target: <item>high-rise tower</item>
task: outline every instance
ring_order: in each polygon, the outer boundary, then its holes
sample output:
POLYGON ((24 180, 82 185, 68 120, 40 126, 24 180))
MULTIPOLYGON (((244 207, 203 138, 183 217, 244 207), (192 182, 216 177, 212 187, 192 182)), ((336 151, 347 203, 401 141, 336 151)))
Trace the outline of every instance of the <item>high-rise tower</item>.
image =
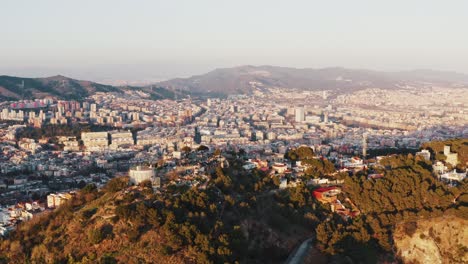
POLYGON ((303 122, 305 119, 305 111, 303 106, 295 108, 295 122, 303 122))

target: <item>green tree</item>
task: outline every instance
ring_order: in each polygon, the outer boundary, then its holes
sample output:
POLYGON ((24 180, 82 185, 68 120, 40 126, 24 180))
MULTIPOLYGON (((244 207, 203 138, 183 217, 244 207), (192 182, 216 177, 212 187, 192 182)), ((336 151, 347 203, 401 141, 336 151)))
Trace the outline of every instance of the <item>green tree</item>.
POLYGON ((119 178, 114 178, 109 181, 105 187, 105 189, 109 192, 113 192, 111 193, 117 192, 123 189, 128 186, 128 177, 117 177, 119 178))
POLYGON ((101 229, 99 228, 92 228, 88 230, 88 240, 93 244, 97 244, 101 242, 104 238, 104 235, 101 229))
POLYGON ((191 152, 193 150, 188 146, 184 146, 181 150, 182 152, 187 153, 191 152))
POLYGON ((197 149, 197 151, 207 151, 210 149, 208 147, 204 145, 200 145, 197 149))

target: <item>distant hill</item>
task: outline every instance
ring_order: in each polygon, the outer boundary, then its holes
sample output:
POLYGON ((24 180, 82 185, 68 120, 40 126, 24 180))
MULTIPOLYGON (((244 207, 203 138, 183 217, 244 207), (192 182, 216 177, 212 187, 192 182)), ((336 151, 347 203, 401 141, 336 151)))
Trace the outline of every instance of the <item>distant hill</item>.
POLYGON ((393 73, 394 76, 402 80, 406 81, 435 82, 433 83, 443 84, 443 83, 447 84, 451 83, 468 84, 468 75, 460 73, 448 71, 439 71, 423 69, 418 69, 420 70, 416 70, 401 72, 393 73))
POLYGON ((105 85, 89 81, 77 80, 59 75, 45 78, 25 78, 6 76, 0 76, 0 100, 9 100, 42 98, 50 96, 61 99, 81 99, 96 92, 117 92, 129 89, 140 90, 150 94, 152 99, 181 98, 189 95, 218 96, 223 96, 231 94, 250 94, 256 89, 273 87, 294 88, 302 90, 333 90, 339 92, 346 92, 373 87, 388 89, 410 86, 417 87, 427 87, 432 85, 468 87, 468 75, 453 72, 426 70, 419 70, 399 72, 384 72, 356 69, 348 69, 339 67, 318 69, 304 68, 303 69, 272 66, 255 66, 247 65, 238 67, 217 69, 207 73, 186 78, 177 78, 141 87, 130 86, 124 87, 105 85), (24 87, 21 86, 24 80, 24 87))
POLYGON ((27 99, 51 97, 62 99, 80 99, 90 95, 96 92, 114 92, 121 91, 117 88, 112 86, 100 84, 88 81, 77 80, 58 75, 53 77, 41 78, 26 78, 6 76, 0 76, 0 99, 7 100, 27 99))
POLYGON ((416 85, 424 83, 431 83, 438 85, 468 84, 468 76, 463 74, 456 73, 425 70, 421 70, 402 72, 382 72, 366 70, 348 69, 342 68, 304 69, 270 66, 252 66, 248 65, 230 68, 217 69, 202 75, 198 75, 187 78, 178 78, 158 83, 159 86, 189 91, 193 93, 212 94, 246 94, 251 93, 254 87, 276 87, 295 88, 305 90, 320 90, 327 89, 348 91, 354 89, 359 89, 371 87, 376 87, 388 89, 402 86, 403 85, 416 85))
POLYGON ((118 87, 121 91, 130 90, 138 90, 146 93, 150 95, 150 99, 154 100, 169 99, 175 100, 178 99, 187 98, 190 94, 188 91, 171 89, 153 85, 149 86, 145 86, 141 87, 133 86, 118 87))
POLYGON ((51 97, 59 99, 72 100, 80 100, 97 92, 122 92, 129 89, 136 90, 140 90, 150 94, 151 98, 155 100, 168 98, 170 99, 187 97, 186 93, 182 91, 175 91, 160 87, 121 87, 101 84, 89 81, 72 79, 61 75, 44 78, 27 78, 7 76, 0 76, 0 100, 36 99, 39 98, 51 97))

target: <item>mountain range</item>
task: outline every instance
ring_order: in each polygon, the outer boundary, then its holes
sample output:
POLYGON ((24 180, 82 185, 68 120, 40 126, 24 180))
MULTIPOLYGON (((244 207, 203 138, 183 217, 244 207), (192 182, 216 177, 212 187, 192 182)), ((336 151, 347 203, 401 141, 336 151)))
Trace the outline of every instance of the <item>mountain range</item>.
POLYGON ((430 85, 451 86, 456 84, 466 86, 468 85, 468 75, 453 72, 449 72, 428 70, 419 70, 400 72, 383 72, 357 69, 333 68, 314 69, 306 68, 302 69, 270 66, 252 66, 248 65, 231 68, 218 69, 202 75, 193 76, 189 78, 178 78, 158 83, 159 86, 189 91, 193 93, 234 94, 240 93, 242 94, 252 92, 252 87, 271 87, 294 88, 302 90, 333 90, 346 91, 357 89, 373 87, 386 88, 392 88, 401 87, 406 85, 415 86, 430 85))
POLYGON ((126 87, 105 85, 89 81, 75 80, 61 75, 44 78, 25 78, 6 76, 0 76, 0 100, 10 100, 52 97, 63 99, 80 99, 98 92, 122 92, 128 89, 135 89, 144 91, 150 94, 152 99, 173 98, 176 93, 182 97, 187 95, 224 96, 232 94, 250 94, 254 89, 271 87, 294 88, 302 90, 334 90, 340 92, 347 92, 359 89, 374 87, 388 89, 411 86, 415 87, 440 86, 453 86, 468 87, 468 75, 453 72, 426 70, 419 70, 399 72, 385 72, 356 69, 348 69, 339 67, 318 69, 305 68, 301 69, 284 67, 268 66, 255 66, 247 65, 238 67, 217 69, 207 73, 186 78, 177 78, 156 83, 154 85, 139 87, 126 87))

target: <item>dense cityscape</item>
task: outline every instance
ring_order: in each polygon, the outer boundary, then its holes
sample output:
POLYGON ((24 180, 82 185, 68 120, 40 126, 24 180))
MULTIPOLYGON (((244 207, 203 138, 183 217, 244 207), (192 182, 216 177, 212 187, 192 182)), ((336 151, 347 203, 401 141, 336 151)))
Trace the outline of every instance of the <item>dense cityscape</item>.
MULTIPOLYGON (((304 182, 304 166, 287 159, 286 153, 301 146, 311 147, 317 158, 327 159, 340 171, 358 171, 376 164, 385 154, 404 150, 431 160, 431 154, 426 150, 419 151, 424 142, 457 138, 466 138, 468 134, 468 95, 465 89, 454 88, 411 91, 412 96, 428 99, 417 105, 408 103, 408 92, 403 89, 394 91, 372 89, 336 96, 332 91, 310 92, 295 91, 291 93, 281 88, 259 89, 253 83, 254 95, 234 95, 224 99, 210 98, 206 99, 152 100, 142 91, 129 91, 125 93, 97 93, 80 102, 57 100, 53 98, 2 102, 0 119, 3 123, 0 129, 2 156, 0 160, 2 217, 1 235, 5 235, 21 222, 26 221, 71 199, 75 191, 93 182, 99 189, 112 178, 137 170, 150 171, 142 178, 134 179, 134 184, 150 179, 156 192, 162 192, 171 184, 205 188, 213 162, 220 162, 209 157, 215 152, 242 151, 246 169, 259 169, 267 171, 280 182, 279 188, 286 188, 303 182, 308 185, 330 186, 326 173, 304 182), (84 127, 87 132, 55 129, 52 127, 84 127), (456 102, 450 95, 455 93, 463 95, 456 102), (45 128, 46 133, 33 133, 45 128), (176 177, 166 177, 173 172, 176 177)), ((451 172, 439 161, 433 167, 441 166, 436 176, 451 183, 463 181, 467 172, 451 172)), ((452 158, 449 146, 444 152, 448 167, 454 168, 460 164, 457 154, 452 158)))
POLYGON ((468 1, 354 1, 212 1, 139 1, 91 0, 71 1, 43 0, 39 1, 4 1, 0 18, 0 186, 0 264, 18 263, 77 264, 155 263, 168 264, 397 264, 468 264, 468 37, 466 33, 468 1))

